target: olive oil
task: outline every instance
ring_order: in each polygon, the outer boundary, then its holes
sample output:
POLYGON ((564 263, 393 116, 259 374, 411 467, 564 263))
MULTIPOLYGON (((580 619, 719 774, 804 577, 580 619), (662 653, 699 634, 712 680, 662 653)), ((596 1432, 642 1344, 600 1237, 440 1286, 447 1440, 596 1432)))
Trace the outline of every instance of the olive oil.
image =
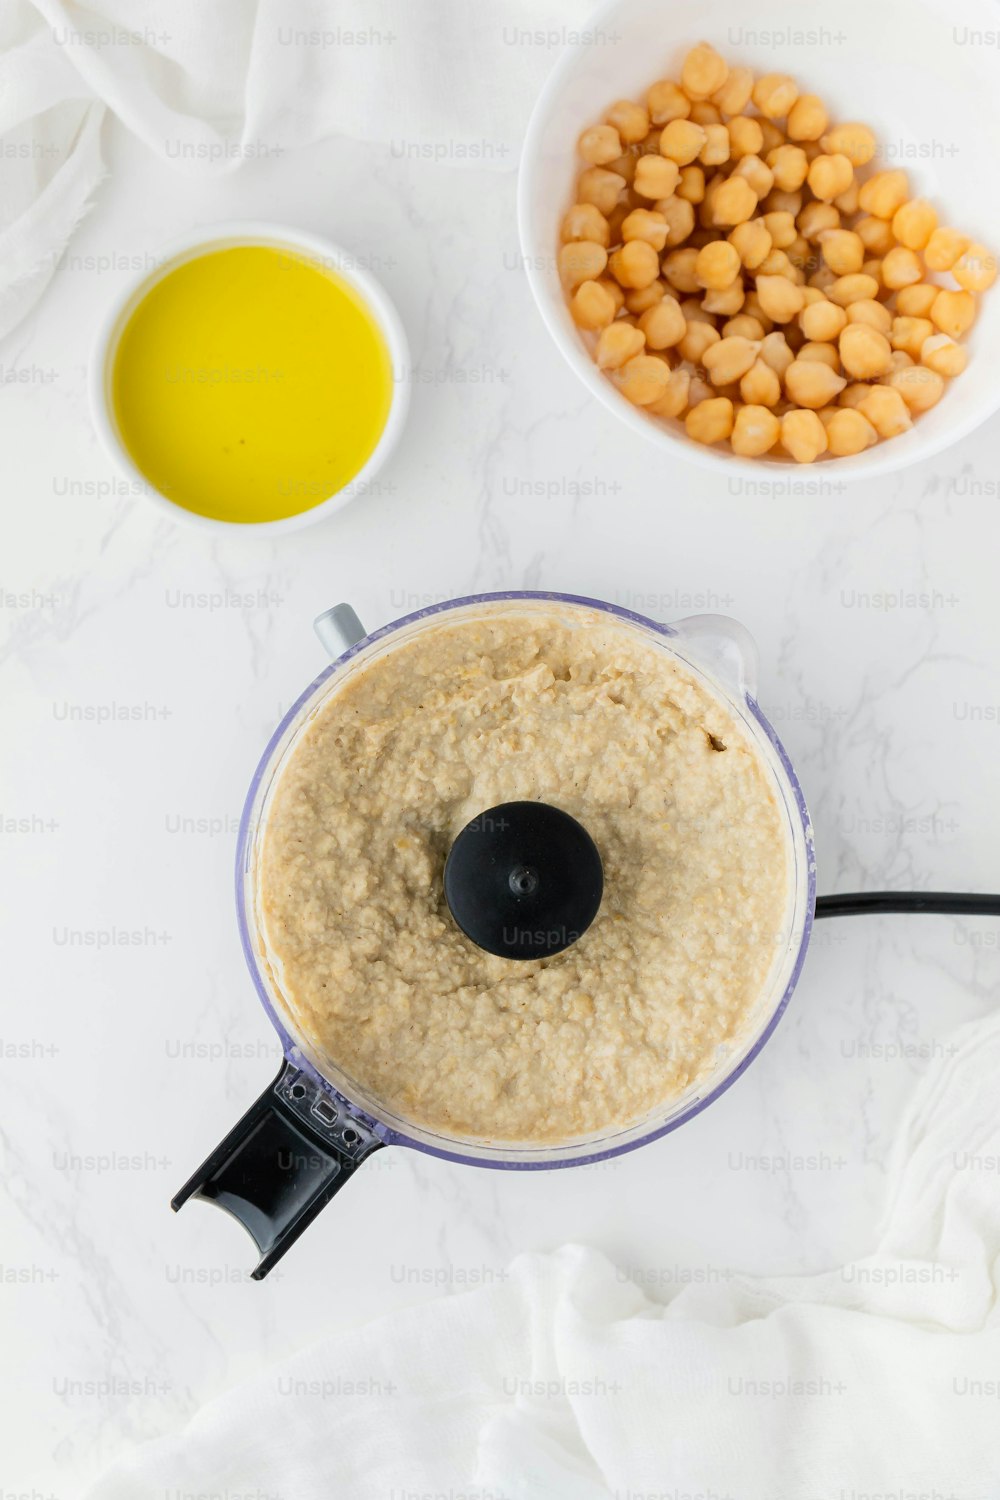
POLYGON ((118 343, 112 375, 112 404, 121 439, 144 478, 176 504, 205 516, 236 523, 267 522, 305 512, 345 487, 359 473, 378 444, 392 404, 392 369, 388 348, 373 315, 356 290, 330 270, 291 250, 261 245, 244 245, 202 253, 176 266, 154 284, 132 311, 118 343))

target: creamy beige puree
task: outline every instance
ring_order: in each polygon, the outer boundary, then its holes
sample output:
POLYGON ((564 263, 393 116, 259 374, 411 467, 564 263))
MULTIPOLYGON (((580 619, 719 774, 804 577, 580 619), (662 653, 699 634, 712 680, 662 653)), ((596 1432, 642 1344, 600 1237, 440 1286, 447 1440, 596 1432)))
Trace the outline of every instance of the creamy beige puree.
POLYGON ((636 1122, 712 1070, 726 1045, 739 1040, 765 983, 787 924, 789 877, 783 819, 765 766, 736 719, 683 667, 632 629, 595 611, 547 606, 490 608, 477 619, 443 620, 357 670, 323 705, 291 753, 272 798, 259 862, 258 905, 263 934, 284 1001, 296 1025, 318 1052, 399 1114, 425 1127, 478 1139, 536 1142, 563 1141, 636 1122), (591 834, 603 859, 605 882, 601 911, 579 942, 549 959, 518 961, 490 956, 459 932, 444 901, 443 868, 452 840, 475 815, 501 802, 545 800, 573 814, 591 834))

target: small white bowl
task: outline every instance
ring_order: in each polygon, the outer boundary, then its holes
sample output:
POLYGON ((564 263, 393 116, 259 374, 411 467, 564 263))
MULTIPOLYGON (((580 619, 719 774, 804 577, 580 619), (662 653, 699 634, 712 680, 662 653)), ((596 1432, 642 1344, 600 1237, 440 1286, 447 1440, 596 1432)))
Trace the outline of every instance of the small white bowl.
POLYGON ((403 427, 409 403, 409 351, 405 330, 392 302, 376 279, 357 265, 357 258, 325 238, 292 228, 258 221, 236 221, 192 229, 158 251, 155 271, 144 270, 121 288, 102 320, 94 348, 89 379, 92 419, 104 448, 135 490, 166 514, 205 529, 276 535, 315 524, 363 495, 395 446, 403 427), (153 285, 182 263, 215 250, 245 245, 264 245, 295 252, 333 272, 356 291, 370 311, 386 342, 393 374, 390 408, 380 439, 364 466, 343 488, 326 499, 294 515, 266 522, 234 522, 206 516, 179 506, 153 486, 134 463, 118 432, 110 390, 118 343, 129 317, 153 285))
MULTIPOLYGON (((642 99, 651 83, 664 76, 677 77, 685 52, 700 39, 710 41, 730 64, 794 75, 802 91, 818 93, 836 121, 863 120, 874 129, 883 153, 874 168, 900 166, 908 171, 912 192, 932 200, 943 224, 952 224, 1000 253, 1000 196, 993 188, 993 166, 1000 158, 1000 112, 996 108, 996 75, 1000 62, 1000 14, 990 0, 848 0, 832 8, 773 0, 764 7, 748 8, 745 0, 610 0, 587 22, 582 43, 564 53, 538 99, 525 140, 519 175, 518 202, 521 248, 529 280, 545 324, 563 355, 591 392, 632 429, 671 455, 683 455, 730 478, 788 478, 798 466, 773 458, 750 460, 688 440, 681 423, 668 425, 629 403, 596 367, 569 313, 556 266, 560 220, 573 200, 573 185, 581 164, 576 153, 577 136, 619 98, 642 99)), ((915 420, 912 430, 851 457, 822 461, 807 472, 833 481, 885 473, 925 459, 968 434, 1000 407, 1000 282, 980 298, 977 322, 968 338, 970 365, 952 382, 939 404, 915 420)))

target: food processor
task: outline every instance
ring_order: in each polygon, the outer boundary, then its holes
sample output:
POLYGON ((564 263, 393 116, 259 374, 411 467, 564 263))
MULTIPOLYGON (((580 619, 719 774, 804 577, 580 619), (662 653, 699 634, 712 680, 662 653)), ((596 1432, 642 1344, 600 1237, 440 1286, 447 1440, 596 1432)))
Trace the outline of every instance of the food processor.
MULTIPOLYGON (((236 866, 236 903, 243 950, 255 987, 282 1045, 284 1057, 276 1078, 171 1201, 175 1210, 194 1197, 219 1204, 248 1230, 260 1253, 252 1278, 261 1280, 370 1155, 387 1146, 408 1147, 464 1164, 515 1170, 537 1170, 593 1163, 632 1150, 674 1130, 712 1103, 749 1065, 775 1028, 798 982, 815 917, 871 910, 933 910, 1000 913, 1000 898, 902 893, 816 898, 812 829, 801 788, 781 743, 757 703, 757 652, 745 627, 720 615, 699 615, 665 625, 611 603, 567 594, 517 591, 476 595, 431 605, 367 635, 352 607, 341 603, 318 617, 315 628, 332 661, 290 708, 266 747, 249 788, 240 824, 236 866), (389 1108, 304 1037, 282 993, 279 962, 269 951, 259 913, 258 866, 272 795, 301 736, 331 696, 376 659, 442 624, 555 611, 568 620, 614 622, 678 663, 734 716, 754 747, 781 816, 789 870, 787 907, 767 977, 739 1034, 721 1050, 711 1071, 637 1122, 554 1144, 481 1140, 426 1128, 389 1108)), ((511 802, 481 810, 454 840, 442 870, 442 897, 466 940, 513 963, 555 955, 582 937, 601 905, 603 881, 600 853, 588 831, 564 810, 544 802, 511 802)))

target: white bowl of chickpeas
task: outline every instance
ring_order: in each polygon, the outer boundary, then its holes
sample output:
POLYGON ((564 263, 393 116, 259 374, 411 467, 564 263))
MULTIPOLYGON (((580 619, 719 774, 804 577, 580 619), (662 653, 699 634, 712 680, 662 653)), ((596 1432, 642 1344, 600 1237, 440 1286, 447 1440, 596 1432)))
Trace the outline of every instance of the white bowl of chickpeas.
POLYGON ((1000 407, 1000 288, 991 296, 1000 248, 1000 195, 990 189, 991 164, 1000 152, 1000 114, 993 105, 998 29, 990 1, 846 0, 826 22, 799 6, 772 4, 758 30, 736 0, 705 7, 701 0, 614 0, 590 21, 583 43, 562 57, 538 101, 525 143, 518 190, 522 249, 534 295, 558 347, 592 392, 631 427, 664 448, 729 472, 760 474, 760 465, 837 464, 837 478, 871 475, 922 460, 971 431, 1000 407))

